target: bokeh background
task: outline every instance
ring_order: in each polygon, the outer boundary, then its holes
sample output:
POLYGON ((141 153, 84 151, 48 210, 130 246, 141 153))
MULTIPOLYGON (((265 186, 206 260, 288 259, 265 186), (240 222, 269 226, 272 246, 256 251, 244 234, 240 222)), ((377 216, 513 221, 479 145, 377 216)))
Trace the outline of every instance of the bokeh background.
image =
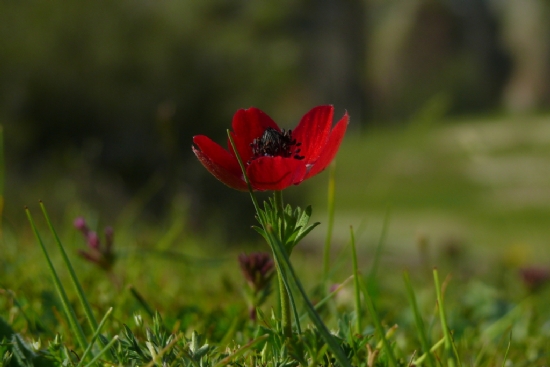
MULTIPOLYGON (((414 247, 419 238, 429 237, 451 252, 464 245, 475 248, 509 248, 513 260, 532 250, 538 260, 549 242, 548 220, 550 212, 550 118, 546 113, 550 104, 550 2, 542 0, 308 0, 93 1, 0 1, 0 123, 4 129, 6 167, 5 220, 13 224, 26 221, 21 207, 43 199, 56 215, 94 212, 105 223, 115 223, 128 212, 152 223, 164 221, 178 207, 185 211, 189 226, 198 233, 215 231, 228 244, 252 237, 253 211, 246 194, 234 192, 213 179, 196 160, 190 149, 193 134, 205 134, 222 143, 235 110, 255 106, 265 111, 284 127, 292 128, 312 106, 334 104, 338 118, 347 109, 352 119, 337 165, 337 229, 334 238, 343 243, 350 223, 364 229, 366 241, 380 237, 383 219, 390 211, 389 242, 414 247)), ((287 198, 302 205, 313 202, 319 220, 326 220, 326 173, 288 191, 287 198)))

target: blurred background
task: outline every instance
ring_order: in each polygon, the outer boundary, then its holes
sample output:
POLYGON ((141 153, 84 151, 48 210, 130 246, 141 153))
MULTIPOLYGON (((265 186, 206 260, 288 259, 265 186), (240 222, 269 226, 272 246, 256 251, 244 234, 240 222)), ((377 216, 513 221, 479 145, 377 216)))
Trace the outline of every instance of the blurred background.
MULTIPOLYGON (((126 214, 160 224, 176 210, 184 211, 191 230, 217 232, 224 241, 237 242, 252 238, 253 211, 247 195, 226 188, 207 173, 191 152, 192 135, 204 134, 223 144, 235 110, 255 106, 265 111, 283 127, 292 128, 309 109, 319 104, 334 104, 337 119, 347 110, 352 120, 339 157, 336 173, 337 241, 344 242, 350 223, 365 229, 366 240, 379 238, 386 211, 391 211, 387 241, 412 245, 425 235, 451 252, 465 244, 478 248, 510 247, 512 260, 532 246, 535 256, 548 246, 550 203, 550 117, 546 112, 550 104, 550 2, 542 0, 302 0, 100 1, 88 2, 51 0, 46 2, 0 1, 0 123, 4 129, 6 169, 5 220, 14 224, 25 220, 22 207, 43 199, 54 213, 95 213, 101 222, 114 223, 126 214)), ((287 191, 287 199, 301 205, 314 204, 319 221, 325 221, 327 173, 287 191)))

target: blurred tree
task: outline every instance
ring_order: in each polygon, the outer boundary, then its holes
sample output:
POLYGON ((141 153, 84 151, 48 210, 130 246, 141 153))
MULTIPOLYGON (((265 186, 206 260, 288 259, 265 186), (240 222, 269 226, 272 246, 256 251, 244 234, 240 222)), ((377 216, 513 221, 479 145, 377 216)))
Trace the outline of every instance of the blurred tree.
POLYGON ((368 78, 372 87, 370 95, 374 100, 376 118, 384 120, 403 120, 420 109, 438 95, 445 95, 450 102, 447 112, 457 113, 470 112, 497 107, 500 100, 500 94, 509 72, 509 64, 507 56, 498 43, 498 30, 494 16, 487 7, 487 3, 476 0, 443 2, 436 0, 414 1, 375 2, 371 10, 374 14, 373 32, 369 40, 368 78))

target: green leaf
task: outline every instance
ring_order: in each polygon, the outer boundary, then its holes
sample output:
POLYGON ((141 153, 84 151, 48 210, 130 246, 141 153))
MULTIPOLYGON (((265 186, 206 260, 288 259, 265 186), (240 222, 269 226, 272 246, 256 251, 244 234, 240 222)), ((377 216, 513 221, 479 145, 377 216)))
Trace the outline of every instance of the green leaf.
POLYGON ((78 321, 74 309, 70 303, 65 290, 60 280, 54 267, 48 252, 43 242, 28 208, 26 208, 26 214, 32 229, 46 259, 51 276, 58 294, 63 306, 64 311, 73 332, 81 347, 86 348, 87 344, 85 336, 81 326, 78 321))
POLYGON ((22 338, 19 334, 13 334, 11 339, 12 345, 12 352, 16 362, 19 366, 34 367, 33 360, 38 356, 32 349, 22 338))

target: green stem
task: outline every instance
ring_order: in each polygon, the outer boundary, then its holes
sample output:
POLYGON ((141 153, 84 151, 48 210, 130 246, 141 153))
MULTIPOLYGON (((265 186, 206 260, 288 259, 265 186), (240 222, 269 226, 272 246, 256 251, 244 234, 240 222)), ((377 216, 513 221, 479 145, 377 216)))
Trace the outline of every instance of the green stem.
MULTIPOLYGON (((285 228, 284 207, 283 194, 280 190, 278 191, 274 191, 274 196, 277 214, 279 218, 281 224, 280 227, 280 233, 278 233, 279 238, 280 238, 282 243, 286 248, 286 243, 284 242, 285 234, 285 228)), ((288 247, 287 250, 288 252, 288 247)))
POLYGON ((282 277, 281 270, 278 271, 279 286, 280 294, 281 312, 282 326, 285 337, 290 338, 292 335, 292 324, 290 304, 289 295, 288 293, 282 277))
MULTIPOLYGON (((292 322, 289 296, 287 288, 285 286, 280 269, 278 276, 279 280, 280 299, 281 309, 281 316, 283 331, 284 335, 289 338, 292 336, 292 322)), ((283 195, 282 191, 274 191, 274 196, 277 213, 281 223, 280 228, 280 232, 278 235, 284 246, 284 236, 285 230, 284 223, 285 225, 284 216, 284 206, 283 195)))
POLYGON ((445 349, 447 354, 448 362, 448 367, 455 367, 456 365, 455 360, 452 353, 453 351, 453 343, 451 334, 447 324, 446 318, 446 314, 443 299, 443 295, 441 291, 441 288, 438 271, 435 267, 433 270, 434 282, 436 287, 436 291, 437 301, 439 311, 441 326, 443 330, 445 341, 445 349))
POLYGON ((328 214, 327 233, 325 241, 323 259, 323 270, 324 280, 328 281, 330 266, 330 251, 334 220, 335 202, 335 163, 333 162, 330 167, 329 175, 328 190, 328 214))
POLYGON ((361 318, 362 313, 361 310, 361 301, 360 292, 359 275, 357 257, 355 242, 355 238, 353 228, 354 227, 350 226, 351 243, 353 266, 354 287, 355 295, 355 311, 356 315, 355 326, 355 331, 358 335, 362 333, 361 318))
POLYGON ((28 208, 25 208, 26 214, 32 229, 46 259, 46 261, 56 289, 60 298, 62 305, 70 326, 74 333, 78 343, 84 350, 88 345, 84 333, 70 302, 63 286, 55 269, 40 235, 28 208))

